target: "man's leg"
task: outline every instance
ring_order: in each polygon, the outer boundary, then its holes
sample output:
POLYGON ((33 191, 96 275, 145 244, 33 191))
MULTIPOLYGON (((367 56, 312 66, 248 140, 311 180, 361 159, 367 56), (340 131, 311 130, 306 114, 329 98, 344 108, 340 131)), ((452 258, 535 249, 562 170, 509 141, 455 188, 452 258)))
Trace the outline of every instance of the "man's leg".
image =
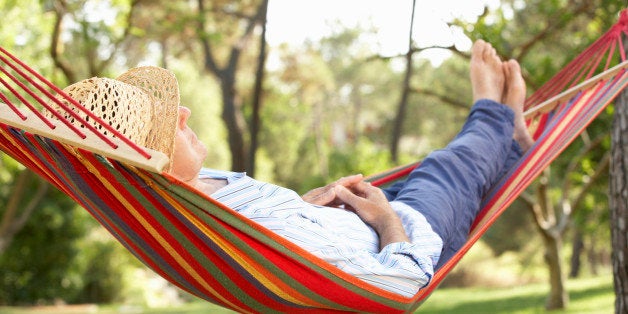
POLYGON ((481 42, 474 45, 471 74, 475 103, 464 127, 457 137, 443 150, 436 151, 429 155, 418 168, 413 171, 403 185, 398 185, 384 191, 390 200, 402 201, 423 214, 443 240, 444 246, 439 266, 448 260, 466 241, 470 227, 478 212, 480 203, 485 193, 499 180, 511 162, 518 158, 520 152, 517 144, 513 142, 515 130, 521 128, 518 124, 523 123, 522 116, 516 112, 522 110, 523 97, 525 99, 525 85, 512 79, 521 73, 509 63, 502 64, 496 56, 489 45, 481 42), (505 72, 508 76, 508 89, 506 95, 501 94, 500 76, 505 72), (509 102, 507 107, 496 102, 503 100, 509 102), (522 103, 513 105, 514 100, 522 103))
POLYGON ((454 140, 444 149, 435 151, 428 155, 419 167, 413 170, 393 200, 403 202, 423 214, 434 230, 443 239, 443 252, 439 261, 439 266, 447 260, 465 243, 472 223, 476 216, 484 194, 496 183, 503 171, 512 147, 513 113, 509 108, 490 100, 479 100, 474 106, 464 128, 454 140))

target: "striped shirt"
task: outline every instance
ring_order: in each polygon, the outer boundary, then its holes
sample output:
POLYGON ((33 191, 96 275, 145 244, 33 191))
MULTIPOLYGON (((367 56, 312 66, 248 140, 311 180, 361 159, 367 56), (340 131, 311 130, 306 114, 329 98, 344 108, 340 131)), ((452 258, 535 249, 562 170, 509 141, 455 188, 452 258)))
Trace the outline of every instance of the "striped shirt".
POLYGON ((429 283, 439 258, 443 244, 441 238, 435 233, 422 215, 403 203, 394 201, 390 204, 400 218, 411 243, 404 242, 392 243, 380 250, 378 237, 375 231, 367 225, 353 212, 339 208, 319 206, 307 203, 294 191, 271 184, 255 180, 242 173, 222 171, 203 168, 199 178, 225 179, 228 184, 211 195, 211 197, 335 266, 343 271, 371 284, 405 296, 412 296, 421 288, 429 283))

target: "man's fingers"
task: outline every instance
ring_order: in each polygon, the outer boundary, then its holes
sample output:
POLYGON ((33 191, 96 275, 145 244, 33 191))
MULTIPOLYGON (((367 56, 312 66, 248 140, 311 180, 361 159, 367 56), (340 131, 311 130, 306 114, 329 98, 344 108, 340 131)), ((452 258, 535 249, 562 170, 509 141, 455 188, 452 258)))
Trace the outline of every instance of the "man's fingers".
POLYGON ((335 193, 337 197, 345 203, 349 205, 354 208, 362 208, 361 204, 365 201, 365 199, 356 195, 351 191, 344 187, 339 185, 335 187, 335 193))
POLYGON ((327 205, 332 202, 335 198, 335 193, 333 189, 331 188, 320 188, 322 189, 316 191, 313 193, 304 195, 303 199, 308 202, 317 205, 323 205, 321 206, 327 205))
POLYGON ((369 182, 363 181, 361 181, 351 186, 350 189, 355 193, 360 194, 366 196, 370 194, 370 192, 373 187, 369 182))
MULTIPOLYGON (((301 197, 307 202, 315 205, 330 206, 337 205, 343 203, 338 201, 339 197, 337 195, 335 188, 338 186, 344 187, 346 192, 353 194, 356 186, 364 184, 362 174, 356 174, 338 179, 337 181, 326 186, 312 190, 301 197)), ((365 194, 363 192, 356 192, 359 194, 365 194)), ((364 188, 359 188, 360 191, 364 190, 364 188)))
POLYGON ((363 179, 363 175, 361 174, 355 174, 357 175, 346 176, 348 177, 343 177, 339 179, 335 182, 337 185, 341 185, 346 187, 361 182, 363 179))
POLYGON ((332 202, 336 197, 334 189, 333 189, 329 188, 331 189, 326 189, 323 193, 319 195, 318 200, 321 203, 317 205, 326 205, 332 202))

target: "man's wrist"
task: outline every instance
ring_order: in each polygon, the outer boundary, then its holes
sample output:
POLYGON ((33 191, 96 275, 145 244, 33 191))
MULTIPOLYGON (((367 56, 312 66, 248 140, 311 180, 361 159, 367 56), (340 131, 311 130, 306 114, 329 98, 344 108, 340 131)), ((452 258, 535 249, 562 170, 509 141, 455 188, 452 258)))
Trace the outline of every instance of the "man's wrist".
POLYGON ((375 231, 378 233, 380 242, 380 249, 382 249, 386 246, 391 243, 400 242, 410 242, 408 237, 398 216, 393 212, 391 216, 388 217, 381 222, 376 226, 374 226, 375 231))

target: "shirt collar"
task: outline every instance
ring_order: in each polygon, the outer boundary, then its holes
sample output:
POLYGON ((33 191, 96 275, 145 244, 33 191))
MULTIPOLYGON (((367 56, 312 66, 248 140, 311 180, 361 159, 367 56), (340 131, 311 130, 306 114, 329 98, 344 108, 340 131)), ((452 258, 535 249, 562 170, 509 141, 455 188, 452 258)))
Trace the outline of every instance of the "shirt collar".
POLYGON ((202 168, 199 174, 199 179, 207 179, 205 178, 227 180, 228 184, 229 184, 236 180, 240 179, 245 176, 246 176, 246 172, 236 172, 220 170, 207 168, 202 168))

